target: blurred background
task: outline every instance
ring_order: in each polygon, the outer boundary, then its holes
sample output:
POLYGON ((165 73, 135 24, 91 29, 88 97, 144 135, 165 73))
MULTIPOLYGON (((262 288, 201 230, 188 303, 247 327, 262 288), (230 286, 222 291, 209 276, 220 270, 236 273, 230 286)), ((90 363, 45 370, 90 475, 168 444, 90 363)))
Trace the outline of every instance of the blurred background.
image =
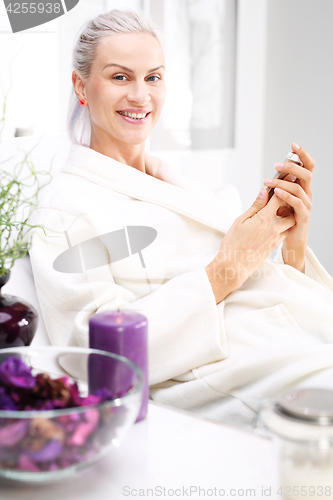
POLYGON ((2 2, 0 2, 0 107, 2 111, 7 95, 5 124, 1 123, 0 163, 14 150, 23 149, 39 142, 34 152, 35 167, 48 168, 53 154, 57 153, 53 173, 65 162, 69 145, 66 133, 67 108, 71 87, 71 61, 74 39, 79 29, 90 19, 113 8, 136 10, 151 16, 163 30, 166 67, 167 98, 162 116, 146 145, 147 149, 175 164, 186 175, 215 189, 229 183, 236 185, 240 193, 244 211, 252 204, 262 186, 263 179, 275 175, 274 163, 283 160, 294 141, 304 146, 316 160, 313 205, 309 239, 309 245, 332 276, 333 262, 331 258, 333 239, 329 229, 333 226, 330 191, 333 178, 332 140, 333 84, 333 4, 331 0, 193 0, 80 0, 79 4, 64 16, 36 28, 13 34, 2 2))

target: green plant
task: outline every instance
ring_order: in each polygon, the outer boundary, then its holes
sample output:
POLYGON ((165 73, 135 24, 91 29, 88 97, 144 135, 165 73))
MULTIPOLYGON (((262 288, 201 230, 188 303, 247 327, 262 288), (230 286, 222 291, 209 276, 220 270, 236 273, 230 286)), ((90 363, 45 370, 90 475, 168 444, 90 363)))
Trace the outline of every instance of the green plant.
MULTIPOLYGON (((46 228, 58 234, 62 233, 46 226, 38 225, 32 225, 27 222, 33 211, 38 208, 38 196, 41 189, 50 183, 53 177, 51 173, 52 163, 49 172, 44 170, 36 171, 31 156, 32 151, 37 147, 40 141, 27 152, 20 150, 23 155, 23 159, 15 164, 12 173, 7 170, 0 168, 0 277, 8 273, 13 266, 16 260, 25 256, 29 251, 32 245, 32 234, 30 231, 35 228, 41 228, 46 236, 53 237, 45 233, 46 228), (41 176, 45 176, 49 177, 49 181, 41 185, 40 182, 41 176), (29 189, 31 195, 27 195, 29 189)), ((5 125, 6 105, 8 92, 4 96, 2 118, 0 118, 0 145, 3 131, 5 125)), ((8 158, 0 161, 0 165, 8 163, 12 158, 8 158)), ((84 214, 79 214, 66 231, 70 228, 77 218, 84 214)), ((10 72, 10 88, 12 84, 11 71, 10 72)))
MULTIPOLYGON (((23 159, 14 166, 13 173, 0 169, 0 277, 10 271, 14 264, 16 259, 24 257, 30 249, 32 244, 31 229, 39 227, 45 232, 44 227, 40 225, 32 225, 27 222, 33 210, 37 209, 38 203, 38 196, 40 189, 50 183, 52 179, 51 173, 46 171, 36 171, 30 156, 34 147, 28 152, 24 154, 23 159), (40 176, 49 176, 49 181, 42 185, 40 183, 40 176), (28 189, 33 193, 29 196, 27 196, 28 189)), ((2 164, 9 160, 5 160, 2 164)))
MULTIPOLYGON (((36 171, 31 158, 31 153, 37 145, 27 152, 23 152, 23 159, 14 166, 13 173, 0 168, 0 276, 8 273, 17 259, 25 256, 31 247, 32 241, 30 230, 38 227, 42 228, 45 234, 44 226, 38 225, 32 225, 27 222, 33 210, 37 208, 38 202, 38 194, 41 188, 45 186, 51 182, 52 176, 50 172, 42 171, 36 171), (41 186, 39 178, 41 174, 49 177, 49 181, 41 186), (27 190, 28 188, 33 190, 31 196, 27 196, 23 193, 23 189, 27 190), (32 180, 32 185, 27 182, 32 180), (26 215, 23 212, 28 211, 26 215)), ((5 124, 7 98, 12 82, 12 78, 11 67, 12 61, 9 68, 10 82, 9 89, 4 95, 2 117, 0 120, 0 143, 5 124)), ((12 158, 8 158, 0 162, 1 165, 9 162, 12 158)))

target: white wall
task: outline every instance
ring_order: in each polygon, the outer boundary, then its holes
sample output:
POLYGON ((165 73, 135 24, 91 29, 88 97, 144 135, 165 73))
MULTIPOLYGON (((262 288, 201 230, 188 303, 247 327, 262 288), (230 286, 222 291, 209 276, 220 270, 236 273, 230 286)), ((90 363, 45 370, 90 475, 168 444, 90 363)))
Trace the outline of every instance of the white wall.
POLYGON ((330 274, 333 274, 333 261, 332 257, 333 238, 331 231, 333 224, 332 196, 333 172, 332 138, 333 134, 333 15, 333 0, 269 0, 267 16, 266 89, 264 145, 264 168, 263 177, 270 177, 275 173, 274 163, 282 160, 290 148, 292 142, 296 142, 305 147, 316 161, 316 165, 313 182, 313 207, 310 226, 309 245, 330 274))
POLYGON ((212 188, 217 188, 226 184, 232 184, 236 186, 240 194, 244 211, 253 203, 262 185, 263 178, 264 146, 264 136, 266 68, 266 42, 267 6, 268 0, 238 0, 237 5, 236 79, 235 142, 235 147, 229 149, 176 152, 159 152, 159 155, 171 160, 180 167, 184 174, 212 188))
POLYGON ((59 54, 58 47, 58 41, 59 19, 55 19, 43 25, 13 34, 9 22, 4 3, 0 1, 0 120, 2 116, 4 97, 7 96, 7 106, 5 127, 2 134, 2 139, 10 139, 14 136, 16 128, 32 128, 35 135, 40 136, 47 130, 49 134, 58 134, 61 124, 60 113, 58 104, 61 98, 59 85, 60 77, 58 65, 59 54))
POLYGON ((228 170, 225 174, 226 181, 236 186, 240 194, 244 211, 253 203, 262 185, 264 138, 265 73, 266 69, 266 44, 267 0, 237 0, 237 35, 236 90, 235 144, 235 168, 228 170))

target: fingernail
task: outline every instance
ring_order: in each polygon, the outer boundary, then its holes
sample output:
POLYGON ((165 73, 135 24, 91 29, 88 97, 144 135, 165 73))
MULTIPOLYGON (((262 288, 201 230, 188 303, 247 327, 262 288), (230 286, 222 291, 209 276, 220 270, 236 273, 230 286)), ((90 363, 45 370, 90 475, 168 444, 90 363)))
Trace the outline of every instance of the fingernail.
POLYGON ((279 195, 281 195, 283 192, 283 190, 279 188, 275 188, 274 191, 275 192, 279 195))
POLYGON ((290 179, 293 183, 297 178, 297 177, 293 175, 290 175, 290 179))
POLYGON ((279 170, 283 168, 283 163, 276 163, 275 166, 276 169, 279 170))
POLYGON ((259 193, 258 196, 258 198, 262 199, 264 197, 265 189, 266 188, 262 188, 259 193))
POLYGON ((265 179, 264 182, 264 184, 269 185, 273 184, 272 183, 272 179, 265 179))
POLYGON ((293 143, 293 149, 299 150, 300 148, 300 147, 297 143, 293 143))

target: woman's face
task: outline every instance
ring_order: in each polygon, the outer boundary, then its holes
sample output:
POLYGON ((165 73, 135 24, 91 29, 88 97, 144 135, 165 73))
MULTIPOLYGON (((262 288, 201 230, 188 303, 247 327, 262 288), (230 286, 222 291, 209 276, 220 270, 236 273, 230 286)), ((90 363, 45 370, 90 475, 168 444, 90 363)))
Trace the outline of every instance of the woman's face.
POLYGON ((90 75, 86 83, 84 90, 92 124, 92 134, 97 138, 130 144, 140 144, 144 142, 160 117, 165 98, 164 61, 162 50, 159 43, 153 35, 142 33, 133 33, 129 34, 117 34, 103 38, 98 45, 96 57, 93 62, 90 75))

